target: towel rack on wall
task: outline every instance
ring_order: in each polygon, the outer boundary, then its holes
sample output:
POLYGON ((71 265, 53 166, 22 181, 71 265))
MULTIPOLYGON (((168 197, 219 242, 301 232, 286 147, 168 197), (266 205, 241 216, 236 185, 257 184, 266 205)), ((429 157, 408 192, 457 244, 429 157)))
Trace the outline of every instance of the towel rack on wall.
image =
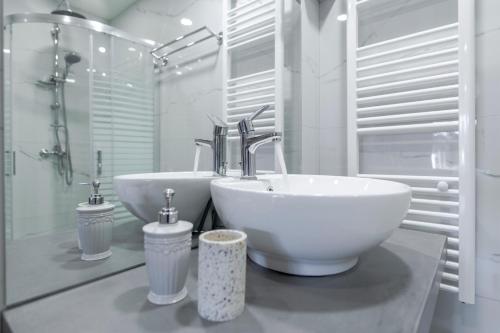
POLYGON ((350 176, 367 177, 392 180, 408 184, 412 190, 412 202, 402 227, 446 235, 447 245, 441 280, 441 289, 458 293, 459 300, 466 303, 474 303, 475 299, 475 137, 474 30, 474 0, 457 0, 458 16, 454 22, 362 46, 358 44, 359 30, 365 28, 360 25, 360 11, 366 6, 387 5, 391 0, 376 1, 348 0, 347 44, 348 124, 348 171, 350 176), (428 154, 427 160, 431 168, 415 167, 401 168, 401 158, 416 151, 405 151, 413 143, 422 152, 424 144, 435 150, 443 138, 454 138, 454 143, 447 146, 446 157, 441 163, 454 165, 441 168, 433 164, 440 153, 433 151, 428 154), (384 168, 377 165, 385 153, 394 158, 393 165, 384 168))
POLYGON ((222 32, 217 34, 210 29, 206 25, 202 27, 197 29, 184 35, 179 36, 173 40, 166 43, 162 44, 150 51, 150 53, 153 57, 155 63, 164 66, 168 65, 169 56, 191 47, 195 45, 203 42, 210 39, 215 38, 220 46, 222 42, 222 32), (164 49, 180 43, 189 37, 205 32, 209 34, 198 39, 188 42, 181 46, 169 51, 160 52, 164 49))
POLYGON ((270 108, 254 121, 255 129, 257 133, 264 131, 282 131, 283 117, 283 94, 282 89, 284 61, 284 51, 282 31, 283 9, 283 0, 223 0, 223 33, 225 37, 223 44, 223 84, 223 115, 230 127, 228 134, 230 145, 238 144, 239 136, 237 128, 237 123, 260 107, 269 104, 270 108), (245 61, 259 56, 259 53, 265 53, 264 58, 246 63, 245 61), (235 59, 246 53, 245 60, 240 61, 235 59), (262 63, 267 63, 263 67, 262 63))

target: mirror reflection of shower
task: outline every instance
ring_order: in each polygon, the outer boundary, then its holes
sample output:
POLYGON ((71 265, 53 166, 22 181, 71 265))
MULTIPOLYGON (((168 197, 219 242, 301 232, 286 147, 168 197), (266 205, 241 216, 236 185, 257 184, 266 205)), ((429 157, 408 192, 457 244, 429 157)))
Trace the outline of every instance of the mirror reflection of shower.
POLYGON ((40 156, 44 159, 54 159, 59 175, 63 177, 67 185, 71 185, 73 181, 73 171, 67 115, 65 92, 65 86, 69 72, 71 66, 80 62, 82 57, 76 52, 73 51, 67 52, 64 58, 65 65, 61 67, 59 56, 60 40, 61 28, 56 23, 52 28, 51 33, 53 44, 53 69, 52 73, 47 80, 42 82, 51 88, 53 97, 51 107, 53 118, 51 126, 53 130, 55 144, 51 150, 45 148, 40 150, 40 156))

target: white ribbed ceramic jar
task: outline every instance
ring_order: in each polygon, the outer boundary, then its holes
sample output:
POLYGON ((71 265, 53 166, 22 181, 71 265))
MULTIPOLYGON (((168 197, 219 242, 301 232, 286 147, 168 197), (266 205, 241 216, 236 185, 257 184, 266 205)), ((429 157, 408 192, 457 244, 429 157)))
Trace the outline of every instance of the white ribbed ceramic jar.
POLYGON ((176 303, 186 297, 187 293, 185 286, 187 276, 189 268, 189 260, 191 248, 191 241, 192 223, 184 221, 178 221, 177 223, 169 224, 161 224, 157 222, 147 224, 143 228, 145 235, 144 241, 146 265, 150 287, 150 291, 147 297, 151 303, 160 305, 176 303))
POLYGON ((78 237, 82 252, 81 259, 86 261, 99 260, 109 257, 112 253, 110 248, 112 238, 113 216, 114 205, 106 202, 98 205, 90 205, 87 203, 78 204, 77 211, 78 237))
POLYGON ((243 232, 235 230, 216 230, 204 233, 199 238, 198 286, 198 312, 202 318, 213 321, 225 321, 233 319, 240 315, 244 311, 245 297, 246 261, 246 243, 247 235, 243 232))

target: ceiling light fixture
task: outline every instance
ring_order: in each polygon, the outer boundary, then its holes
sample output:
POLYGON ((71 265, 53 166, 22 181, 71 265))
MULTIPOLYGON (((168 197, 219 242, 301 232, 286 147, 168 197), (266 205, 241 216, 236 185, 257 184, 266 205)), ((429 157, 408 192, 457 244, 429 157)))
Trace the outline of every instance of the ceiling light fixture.
POLYGON ((343 22, 347 20, 347 14, 341 14, 337 16, 337 20, 341 22, 343 22))
POLYGON ((188 18, 182 18, 180 21, 181 24, 187 26, 191 26, 193 24, 192 20, 191 20, 188 18))

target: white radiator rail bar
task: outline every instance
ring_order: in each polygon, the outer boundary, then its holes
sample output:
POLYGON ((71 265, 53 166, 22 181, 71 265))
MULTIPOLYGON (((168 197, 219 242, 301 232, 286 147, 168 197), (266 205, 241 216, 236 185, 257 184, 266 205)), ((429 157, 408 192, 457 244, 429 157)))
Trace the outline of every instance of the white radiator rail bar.
POLYGON ((358 103, 361 102, 365 103, 368 102, 380 102, 386 99, 403 98, 415 98, 422 97, 430 95, 437 93, 447 93, 458 92, 458 84, 452 84, 454 85, 449 85, 429 88, 412 90, 394 93, 385 94, 366 97, 359 98, 357 99, 358 103))
POLYGON ((455 189, 449 189, 446 191, 442 191, 436 188, 415 187, 411 187, 412 191, 412 192, 421 194, 438 195, 446 196, 450 195, 453 196, 457 196, 459 195, 459 191, 455 189))
POLYGON ((390 77, 397 75, 413 73, 417 72, 421 72, 425 70, 434 69, 451 66, 458 65, 458 60, 451 60, 449 61, 445 61, 433 64, 416 67, 389 72, 374 75, 366 76, 357 79, 357 82, 361 82, 371 80, 390 77))
POLYGON ((450 121, 446 122, 437 122, 426 124, 399 125, 395 126, 369 127, 358 128, 357 131, 359 135, 378 134, 392 134, 411 133, 434 132, 441 132, 454 131, 458 130, 459 122, 457 121, 450 121))
POLYGON ((410 40, 416 38, 414 37, 419 37, 439 32, 458 28, 458 23, 454 23, 442 26, 426 30, 411 34, 405 35, 404 36, 391 39, 381 42, 372 44, 357 48, 358 51, 363 51, 374 48, 387 45, 406 40, 410 40))
POLYGON ((359 118, 357 121, 358 125, 388 124, 411 121, 424 121, 441 120, 451 118, 458 118, 459 110, 444 110, 442 111, 433 111, 413 113, 403 114, 390 115, 386 116, 375 116, 363 118, 359 118))
POLYGON ((376 106, 366 107, 358 107, 358 114, 366 114, 383 112, 386 113, 398 111, 403 111, 414 108, 429 107, 443 107, 452 104, 458 103, 459 99, 458 97, 450 97, 446 98, 442 98, 400 103, 389 104, 376 106))
POLYGON ((458 246, 459 244, 459 238, 453 237, 447 237, 447 240, 448 244, 455 246, 458 246))
POLYGON ((418 221, 406 219, 402 221, 402 225, 407 226, 419 228, 423 230, 431 230, 441 232, 447 232, 458 233, 459 229, 458 226, 437 223, 418 221))
POLYGON ((455 293, 459 293, 459 288, 455 286, 445 284, 441 283, 440 285, 440 289, 446 291, 455 293))
MULTIPOLYGON (((227 115, 227 118, 230 119, 236 118, 241 119, 244 117, 250 116, 253 112, 247 112, 249 113, 230 114, 227 115)), ((274 118, 275 112, 274 110, 268 110, 264 112, 260 115, 261 120, 263 118, 268 118, 269 116, 272 118, 274 118)))
POLYGON ((448 182, 457 183, 459 179, 456 177, 442 176, 444 177, 436 176, 426 176, 408 175, 404 175, 372 174, 358 174, 358 177, 369 178, 377 178, 389 180, 396 180, 400 181, 404 180, 415 181, 431 181, 435 182, 444 181, 448 182))
POLYGON ((460 216, 459 225, 460 252, 459 261, 460 267, 459 300, 468 303, 475 303, 475 276, 476 272, 475 265, 475 222, 476 214, 475 203, 476 199, 475 178, 476 174, 475 155, 475 80, 475 0, 458 0, 459 42, 459 60, 460 84, 459 97, 460 111, 459 146, 458 150, 459 162, 460 192, 460 203, 459 212, 460 216))
POLYGON ((457 262, 449 261, 447 261, 449 260, 445 261, 445 267, 449 269, 451 269, 458 270, 459 268, 459 264, 457 262))
POLYGON ((233 91, 237 90, 254 86, 260 85, 266 83, 274 83, 275 79, 273 78, 265 78, 267 79, 262 79, 249 82, 240 84, 236 84, 231 86, 228 86, 227 89, 229 91, 233 91))
POLYGON ((368 86, 357 88, 357 92, 361 92, 364 93, 393 88, 398 88, 402 89, 409 86, 422 84, 429 83, 437 83, 451 79, 457 79, 458 81, 459 73, 457 72, 451 72, 453 73, 448 73, 437 75, 406 80, 398 81, 387 83, 368 86))
POLYGON ((454 274, 446 272, 442 272, 442 277, 443 279, 452 281, 457 282, 459 281, 459 276, 456 274, 454 274))
POLYGON ((245 98, 240 99, 228 100, 228 105, 232 104, 236 104, 248 102, 265 99, 274 99, 275 94, 268 94, 264 95, 261 95, 245 98))
POLYGON ((270 69, 272 70, 268 70, 250 74, 248 75, 238 77, 227 80, 227 81, 229 84, 240 81, 245 80, 252 78, 261 76, 266 75, 274 75, 275 71, 274 69, 270 69))
POLYGON ((263 31, 267 31, 273 29, 274 29, 274 23, 271 24, 267 25, 266 25, 246 33, 241 34, 233 38, 228 38, 228 44, 233 44, 246 38, 250 36, 253 36, 258 33, 263 31))
POLYGON ((359 72, 381 68, 394 65, 402 64, 413 61, 442 56, 442 55, 458 53, 458 48, 454 47, 449 49, 441 50, 433 52, 421 54, 420 55, 403 58, 380 63, 357 68, 358 73, 359 72))
POLYGON ((452 36, 446 37, 420 43, 402 47, 387 51, 380 52, 362 57, 358 57, 357 60, 359 62, 381 57, 389 55, 393 55, 399 53, 412 50, 426 47, 430 46, 437 45, 453 41, 458 40, 458 35, 454 35, 452 36))
POLYGON ((251 21, 264 15, 273 13, 275 10, 275 8, 271 8, 261 12, 254 15, 248 16, 230 24, 228 24, 227 28, 230 29, 234 28, 234 27, 242 25, 244 23, 250 22, 251 21))
POLYGON ((274 105, 274 101, 272 102, 262 103, 244 106, 236 107, 228 107, 227 110, 228 112, 235 113, 232 111, 250 110, 255 109, 268 105, 274 105))
POLYGON ((413 209, 409 209, 408 212, 409 215, 415 215, 429 217, 443 218, 456 220, 459 218, 458 214, 441 212, 431 211, 419 210, 413 209))
POLYGON ((239 47, 250 44, 257 41, 268 38, 269 37, 274 36, 274 32, 268 32, 270 33, 263 34, 247 40, 246 41, 235 44, 228 47, 228 50, 232 50, 239 47))
POLYGON ((251 8, 245 9, 247 10, 242 10, 237 13, 233 13, 234 15, 229 16, 227 20, 229 22, 231 22, 240 17, 248 14, 253 12, 270 5, 274 4, 274 0, 269 1, 260 3, 256 6, 251 8))
POLYGON ((253 89, 245 90, 233 93, 228 93, 227 96, 229 98, 238 96, 242 95, 251 94, 264 91, 273 90, 275 89, 275 85, 269 85, 271 86, 267 86, 253 89))
POLYGON ((438 200, 426 199, 422 199, 412 198, 410 203, 419 204, 430 205, 435 206, 454 207, 458 207, 459 203, 454 201, 438 200))
POLYGON ((228 17, 232 15, 236 12, 240 10, 256 4, 261 2, 263 0, 251 0, 253 1, 249 1, 241 5, 237 6, 233 7, 235 8, 230 9, 227 11, 227 15, 228 17))
POLYGON ((234 29, 226 33, 228 38, 232 38, 247 31, 272 23, 274 23, 274 15, 269 15, 254 21, 250 23, 234 29))

